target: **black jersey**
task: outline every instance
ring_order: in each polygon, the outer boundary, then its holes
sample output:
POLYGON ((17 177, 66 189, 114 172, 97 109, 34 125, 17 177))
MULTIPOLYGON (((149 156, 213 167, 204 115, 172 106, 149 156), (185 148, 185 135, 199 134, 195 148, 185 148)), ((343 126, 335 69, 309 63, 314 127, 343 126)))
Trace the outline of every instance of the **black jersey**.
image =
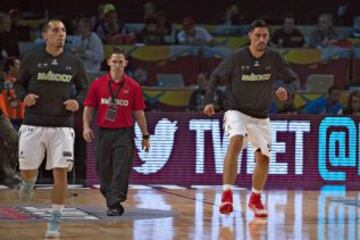
POLYGON ((39 95, 35 105, 30 107, 26 107, 24 120, 23 123, 27 125, 57 127, 72 127, 73 123, 72 112, 65 109, 64 101, 74 98, 80 105, 83 101, 86 95, 87 83, 84 67, 80 60, 75 56, 69 53, 64 52, 58 56, 53 56, 44 49, 43 50, 33 51, 26 55, 22 61, 21 67, 15 85, 16 94, 22 101, 26 95, 31 93, 39 95))
POLYGON ((255 58, 251 53, 249 47, 245 47, 235 51, 225 58, 212 73, 210 82, 206 98, 206 103, 212 103, 213 95, 216 88, 220 82, 224 82, 226 85, 227 110, 237 110, 245 114, 258 118, 267 118, 272 98, 274 91, 281 85, 287 90, 289 94, 293 93, 299 86, 299 81, 296 75, 278 52, 270 48, 266 48, 265 53, 259 58, 255 58))

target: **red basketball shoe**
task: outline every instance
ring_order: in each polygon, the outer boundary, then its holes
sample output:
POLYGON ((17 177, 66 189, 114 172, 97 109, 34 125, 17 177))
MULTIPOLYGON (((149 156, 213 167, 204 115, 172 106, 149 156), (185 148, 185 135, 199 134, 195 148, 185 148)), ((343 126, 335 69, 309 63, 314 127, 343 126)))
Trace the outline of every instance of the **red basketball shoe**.
POLYGON ((254 213, 255 217, 266 217, 268 216, 267 209, 266 211, 261 201, 261 194, 252 193, 249 200, 248 206, 254 213))
POLYGON ((221 204, 219 210, 221 214, 230 214, 233 210, 233 197, 232 190, 228 189, 224 191, 223 191, 221 200, 221 204))

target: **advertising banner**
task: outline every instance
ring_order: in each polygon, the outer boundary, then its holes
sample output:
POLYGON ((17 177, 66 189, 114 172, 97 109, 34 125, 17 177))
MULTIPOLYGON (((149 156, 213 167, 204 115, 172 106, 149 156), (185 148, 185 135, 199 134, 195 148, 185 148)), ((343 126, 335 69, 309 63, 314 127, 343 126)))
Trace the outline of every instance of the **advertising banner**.
MULTIPOLYGON (((360 131, 359 119, 348 117, 342 117, 299 115, 273 115, 271 119, 271 150, 269 176, 266 187, 303 188, 315 188, 327 184, 342 184, 352 188, 360 187, 360 180, 359 139, 360 131)), ((141 150, 141 133, 139 127, 135 128, 135 139, 136 151, 130 180, 132 184, 176 184, 181 185, 212 184, 217 185, 222 184, 223 161, 229 141, 222 128, 222 114, 209 118, 201 114, 185 113, 168 113, 147 113, 147 118, 151 135, 151 150, 147 153, 141 150)), ((251 186, 251 178, 255 164, 253 148, 249 145, 238 158, 237 177, 236 184, 245 187, 251 186)), ((87 145, 87 184, 98 184, 95 166, 95 143, 87 145)))

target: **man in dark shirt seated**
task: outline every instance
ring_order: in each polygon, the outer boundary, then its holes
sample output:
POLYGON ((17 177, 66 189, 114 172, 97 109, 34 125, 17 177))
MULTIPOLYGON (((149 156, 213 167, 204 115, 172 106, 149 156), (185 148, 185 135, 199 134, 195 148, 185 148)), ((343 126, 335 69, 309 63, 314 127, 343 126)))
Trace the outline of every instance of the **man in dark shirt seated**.
POLYGON ((273 34, 272 39, 271 37, 271 42, 278 47, 289 48, 301 47, 304 45, 305 41, 303 35, 299 29, 295 28, 295 21, 294 17, 290 16, 285 16, 282 28, 276 30, 273 34))
POLYGON ((6 51, 7 55, 10 56, 14 56, 19 57, 20 55, 19 49, 17 43, 17 41, 19 41, 16 31, 12 31, 12 25, 10 16, 7 14, 0 13, 0 49, 6 51))
POLYGON ((164 44, 165 36, 164 34, 159 31, 158 26, 157 19, 155 18, 147 18, 145 22, 144 28, 142 30, 138 35, 137 37, 139 42, 146 44, 153 45, 159 45, 164 44))
MULTIPOLYGON (((189 101, 188 110, 193 111, 202 111, 205 105, 205 99, 206 91, 208 87, 209 83, 209 73, 205 72, 200 72, 197 77, 197 81, 198 87, 192 94, 189 101)), ((218 111, 222 111, 224 108, 224 94, 218 89, 217 89, 214 96, 215 110, 218 111)))

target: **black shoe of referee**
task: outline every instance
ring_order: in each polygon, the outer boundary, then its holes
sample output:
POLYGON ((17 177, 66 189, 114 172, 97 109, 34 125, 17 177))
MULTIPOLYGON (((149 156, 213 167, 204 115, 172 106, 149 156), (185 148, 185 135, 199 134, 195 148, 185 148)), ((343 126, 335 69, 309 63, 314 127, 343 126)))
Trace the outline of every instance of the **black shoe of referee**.
POLYGON ((120 203, 118 206, 114 207, 109 207, 106 214, 108 215, 106 216, 119 216, 123 215, 124 211, 124 209, 122 205, 120 203))

